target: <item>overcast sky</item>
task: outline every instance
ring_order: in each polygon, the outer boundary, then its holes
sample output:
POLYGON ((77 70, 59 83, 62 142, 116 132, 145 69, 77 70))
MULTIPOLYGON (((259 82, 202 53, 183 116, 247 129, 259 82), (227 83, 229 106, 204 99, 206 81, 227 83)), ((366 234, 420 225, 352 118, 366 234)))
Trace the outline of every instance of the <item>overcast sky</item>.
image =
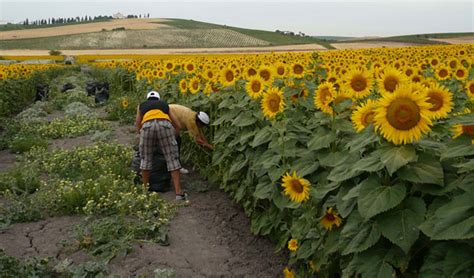
POLYGON ((277 29, 281 30, 300 31, 310 35, 361 36, 386 36, 408 34, 454 32, 474 32, 474 1, 464 0, 367 0, 297 1, 239 0, 214 2, 197 0, 193 1, 162 1, 102 0, 88 1, 52 0, 45 1, 37 0, 0 0, 0 20, 18 22, 27 18, 31 20, 53 17, 65 17, 107 15, 111 15, 118 12, 125 14, 143 14, 150 13, 150 17, 157 18, 182 18, 240 27, 267 30, 273 31, 277 29))

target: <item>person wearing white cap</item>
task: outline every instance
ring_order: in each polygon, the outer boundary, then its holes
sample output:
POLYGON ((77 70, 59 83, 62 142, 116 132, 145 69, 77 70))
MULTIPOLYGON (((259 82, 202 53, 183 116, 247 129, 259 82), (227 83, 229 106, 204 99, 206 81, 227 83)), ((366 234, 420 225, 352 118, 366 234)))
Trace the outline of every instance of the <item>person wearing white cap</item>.
MULTIPOLYGON (((214 147, 208 141, 202 131, 202 126, 209 126, 210 120, 208 114, 202 111, 196 112, 189 108, 185 106, 177 104, 169 104, 170 110, 178 122, 179 128, 175 131, 177 131, 177 138, 179 149, 181 144, 180 129, 187 130, 189 134, 194 140, 197 144, 202 146, 212 151, 214 147)), ((182 168, 180 173, 184 174, 188 173, 188 169, 182 168)))
POLYGON ((171 175, 172 181, 175 188, 176 196, 176 200, 186 200, 186 194, 181 190, 180 175, 181 164, 179 158, 179 151, 178 144, 176 140, 176 130, 180 130, 179 122, 170 111, 169 105, 164 101, 160 99, 160 95, 157 91, 152 91, 147 94, 147 100, 139 105, 137 108, 136 120, 135 124, 137 131, 140 135, 139 151, 141 160, 140 165, 142 172, 142 180, 145 185, 149 185, 150 175, 150 171, 152 168, 153 155, 157 147, 160 148, 166 160, 167 168, 171 175))

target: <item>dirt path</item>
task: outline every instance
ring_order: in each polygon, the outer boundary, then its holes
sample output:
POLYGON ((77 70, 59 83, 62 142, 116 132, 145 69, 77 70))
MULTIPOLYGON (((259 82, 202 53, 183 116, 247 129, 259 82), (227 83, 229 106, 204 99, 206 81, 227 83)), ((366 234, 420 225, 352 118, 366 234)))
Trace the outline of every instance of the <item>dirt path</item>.
MULTIPOLYGON (((275 254, 273 244, 266 239, 250 235, 250 222, 240 207, 234 203, 226 194, 215 188, 192 170, 189 174, 181 176, 183 187, 187 188, 191 199, 189 206, 180 208, 169 227, 169 246, 162 246, 157 244, 141 243, 134 244, 133 251, 125 257, 112 260, 108 266, 110 273, 115 273, 125 277, 140 275, 153 278, 153 271, 158 268, 175 270, 177 277, 276 277, 281 275, 285 260, 283 255, 275 254)), ((29 257, 33 256, 46 257, 50 256, 61 260, 67 258, 76 263, 95 260, 82 251, 67 255, 60 245, 61 241, 73 239, 74 227, 85 218, 81 216, 66 216, 45 219, 37 222, 16 224, 0 232, 0 249, 4 249, 7 254, 18 257, 29 257)), ((69 149, 79 145, 91 144, 89 136, 82 136, 77 138, 54 140, 51 144, 50 149, 64 148, 69 149)), ((128 126, 121 126, 115 123, 112 125, 115 140, 123 144, 132 144, 136 138, 128 126)), ((0 154, 0 161, 10 161, 12 156, 3 150, 0 154)), ((165 199, 172 201, 174 197, 173 191, 162 194, 165 199)))

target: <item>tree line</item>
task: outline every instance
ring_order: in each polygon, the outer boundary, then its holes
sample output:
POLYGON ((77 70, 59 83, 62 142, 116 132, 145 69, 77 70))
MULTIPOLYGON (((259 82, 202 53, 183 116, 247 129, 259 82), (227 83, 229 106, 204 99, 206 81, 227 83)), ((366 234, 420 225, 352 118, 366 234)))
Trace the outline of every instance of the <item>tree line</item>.
MULTIPOLYGON (((24 25, 53 25, 58 24, 75 23, 88 22, 99 21, 103 21, 113 19, 113 17, 111 16, 105 16, 101 15, 92 17, 85 15, 87 16, 79 17, 80 16, 75 17, 63 18, 64 17, 55 18, 51 18, 35 20, 31 20, 27 18, 21 23, 24 25)), ((139 15, 127 15, 126 18, 149 18, 150 14, 148 13, 149 14, 139 15)))

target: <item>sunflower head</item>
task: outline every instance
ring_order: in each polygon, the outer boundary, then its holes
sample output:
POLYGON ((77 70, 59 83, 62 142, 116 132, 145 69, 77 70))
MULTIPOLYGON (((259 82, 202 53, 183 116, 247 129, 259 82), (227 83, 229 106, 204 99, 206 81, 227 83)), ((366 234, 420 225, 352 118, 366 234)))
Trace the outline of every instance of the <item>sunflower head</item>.
POLYGON ((246 90, 248 95, 253 99, 257 99, 261 97, 263 93, 264 87, 264 83, 260 78, 256 77, 253 77, 249 79, 246 85, 246 90))
POLYGON ((333 109, 331 105, 335 98, 337 93, 332 83, 328 82, 324 82, 319 85, 319 86, 315 93, 314 98, 314 105, 319 109, 325 113, 333 115, 332 114, 334 113, 333 109))
POLYGON ((124 109, 128 108, 129 104, 128 98, 127 100, 126 98, 122 100, 122 106, 124 109))
POLYGON ((426 94, 414 92, 413 85, 406 85, 400 86, 391 94, 384 94, 382 98, 378 100, 378 108, 375 109, 375 116, 373 120, 376 130, 380 132, 383 137, 389 141, 397 145, 410 143, 414 141, 418 141, 423 133, 428 133, 432 124, 431 120, 428 115, 428 110, 433 106, 427 100, 426 94))
POLYGON ((297 62, 292 64, 290 70, 290 75, 296 78, 301 78, 304 76, 305 72, 305 68, 303 65, 303 64, 297 62))
POLYGON ((193 77, 189 82, 189 91, 193 94, 195 94, 199 92, 200 88, 200 82, 199 78, 195 77, 193 77))
POLYGON ((373 100, 369 99, 366 103, 363 104, 356 108, 356 109, 352 114, 351 118, 353 125, 357 132, 361 132, 362 131, 368 126, 373 123, 373 121, 375 114, 375 109, 377 106, 377 102, 373 100))
POLYGON ((271 119, 275 118, 276 115, 284 110, 285 104, 283 93, 277 88, 272 88, 262 95, 264 96, 263 97, 261 102, 261 106, 263 113, 266 117, 271 119))
POLYGON ((449 78, 450 77, 450 73, 449 69, 445 66, 440 66, 442 67, 437 68, 436 72, 435 72, 438 79, 441 80, 445 80, 449 78))
POLYGON ((284 194, 289 197, 289 199, 296 202, 301 203, 309 199, 309 193, 310 185, 309 181, 298 176, 297 175, 295 170, 291 176, 288 172, 283 176, 282 181, 282 186, 284 189, 284 194))
POLYGON ((369 95, 372 87, 372 74, 366 70, 362 68, 354 68, 347 72, 344 76, 344 89, 349 93, 350 93, 353 98, 358 99, 363 98, 369 95))
POLYGON ((283 269, 284 278, 296 278, 296 275, 294 271, 289 269, 288 267, 285 267, 284 271, 283 269))
POLYGON ((446 88, 442 86, 437 83, 432 83, 430 87, 426 90, 426 94, 428 98, 427 102, 433 106, 428 110, 427 115, 432 119, 440 119, 447 118, 448 114, 453 108, 452 93, 446 88))
POLYGON ((272 81, 274 76, 273 75, 272 68, 267 66, 263 66, 259 68, 258 73, 259 76, 262 80, 268 84, 270 84, 272 81))
POLYGON ((467 82, 465 86, 466 91, 467 95, 471 97, 472 98, 474 98, 474 80, 470 80, 472 81, 467 82))
POLYGON ((324 216, 323 217, 320 221, 320 222, 326 230, 332 231, 333 226, 339 227, 342 223, 342 221, 337 212, 333 211, 333 208, 331 207, 329 208, 327 208, 327 209, 324 216))
POLYGON ((187 79, 186 81, 186 79, 182 79, 179 83, 179 88, 181 93, 186 93, 188 89, 187 79))
POLYGON ((466 68, 462 67, 455 68, 453 74, 456 79, 461 81, 465 80, 468 76, 468 72, 466 68))
POLYGON ((236 80, 236 76, 234 70, 230 68, 224 68, 221 72, 220 80, 222 85, 225 86, 232 86, 234 85, 236 80))
POLYGON ((397 87, 401 84, 406 83, 407 79, 403 73, 402 73, 397 69, 389 67, 386 67, 381 75, 381 76, 377 81, 379 89, 382 93, 393 93, 397 87))
POLYGON ((290 239, 292 240, 288 241, 288 249, 293 252, 297 251, 298 247, 298 241, 295 239, 290 239))
POLYGON ((471 139, 471 142, 474 146, 474 125, 464 125, 458 124, 454 126, 452 130, 454 134, 453 138, 456 138, 464 134, 468 135, 471 139))

